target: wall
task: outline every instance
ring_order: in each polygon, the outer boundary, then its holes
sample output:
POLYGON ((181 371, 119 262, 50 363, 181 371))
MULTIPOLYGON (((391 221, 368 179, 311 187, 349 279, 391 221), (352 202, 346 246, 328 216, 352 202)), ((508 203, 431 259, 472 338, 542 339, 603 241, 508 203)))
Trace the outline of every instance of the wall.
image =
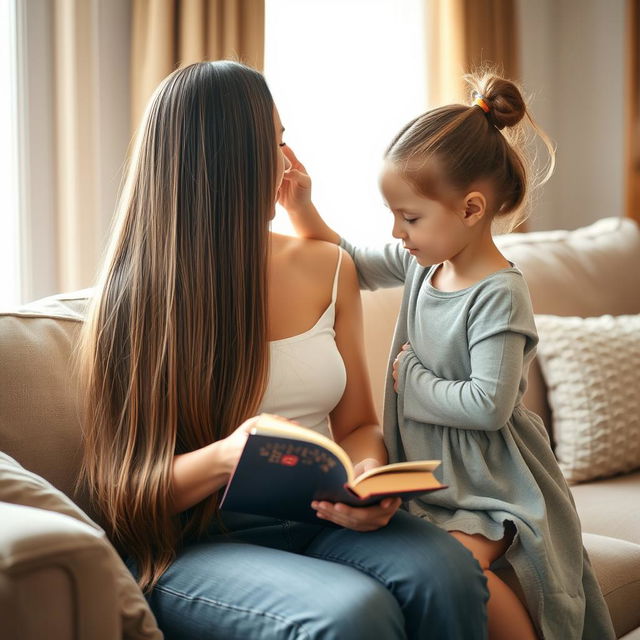
POLYGON ((532 110, 536 119, 557 143, 557 165, 555 173, 533 208, 529 229, 574 228, 588 224, 602 217, 622 215, 624 202, 624 72, 625 0, 517 0, 521 38, 521 59, 522 79, 526 89, 533 93, 532 110))

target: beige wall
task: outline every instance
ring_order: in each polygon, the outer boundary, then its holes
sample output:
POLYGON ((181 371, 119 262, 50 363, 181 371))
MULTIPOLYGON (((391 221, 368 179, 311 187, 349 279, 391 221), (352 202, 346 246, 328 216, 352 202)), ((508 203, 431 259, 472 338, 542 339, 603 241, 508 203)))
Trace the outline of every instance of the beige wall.
POLYGON ((557 168, 554 176, 534 208, 529 229, 576 228, 604 217, 623 214, 624 196, 624 112, 623 108, 624 70, 625 0, 518 0, 521 41, 522 78, 526 88, 535 94, 532 104, 534 115, 557 143, 557 168))

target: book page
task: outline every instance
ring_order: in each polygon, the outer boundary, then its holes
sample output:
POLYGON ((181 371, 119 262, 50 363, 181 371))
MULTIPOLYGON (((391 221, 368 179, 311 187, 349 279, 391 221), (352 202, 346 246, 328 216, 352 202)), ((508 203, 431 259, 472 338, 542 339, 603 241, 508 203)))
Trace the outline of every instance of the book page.
POLYGON ((355 493, 363 498, 373 495, 379 494, 384 495, 388 493, 401 493, 407 491, 422 490, 429 490, 439 488, 443 486, 431 472, 421 471, 408 471, 395 474, 385 474, 370 476, 362 481, 358 481, 352 488, 355 493))
POLYGON ((364 480, 372 476, 383 475, 387 473, 397 472, 426 471, 433 472, 440 464, 441 460, 421 460, 405 462, 393 463, 371 469, 361 474, 354 480, 354 484, 359 484, 364 480))

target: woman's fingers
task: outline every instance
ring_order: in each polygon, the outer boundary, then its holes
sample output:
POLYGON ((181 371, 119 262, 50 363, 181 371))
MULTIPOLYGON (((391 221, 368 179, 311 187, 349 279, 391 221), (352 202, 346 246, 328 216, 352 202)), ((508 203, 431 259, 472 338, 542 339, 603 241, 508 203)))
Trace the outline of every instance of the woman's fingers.
POLYGON ((346 528, 358 531, 371 531, 386 526, 401 504, 401 500, 397 498, 389 498, 384 500, 378 505, 367 507, 353 507, 340 503, 319 502, 315 501, 311 504, 320 519, 328 520, 346 528))
POLYGON ((283 174, 283 180, 291 182, 295 182, 305 186, 310 185, 310 177, 303 171, 293 168, 291 168, 283 174))
POLYGON ((285 156, 290 162, 292 166, 292 169, 296 169, 301 170, 306 173, 306 170, 291 148, 287 145, 283 145, 285 146, 281 147, 282 151, 285 156))

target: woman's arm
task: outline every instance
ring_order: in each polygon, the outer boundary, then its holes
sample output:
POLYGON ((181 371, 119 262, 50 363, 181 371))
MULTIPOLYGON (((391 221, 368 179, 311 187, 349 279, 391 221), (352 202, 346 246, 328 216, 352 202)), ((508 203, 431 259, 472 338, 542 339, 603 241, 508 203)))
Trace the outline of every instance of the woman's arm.
POLYGON ((236 465, 242 451, 248 435, 258 417, 253 417, 243 423, 231 434, 227 437, 204 447, 188 453, 176 455, 173 462, 172 485, 173 507, 173 513, 179 513, 194 505, 224 486, 228 481, 236 465))
MULTIPOLYGON (((372 400, 365 358, 362 324, 362 310, 356 273, 353 263, 347 256, 343 256, 336 304, 335 339, 345 365, 347 384, 341 400, 331 413, 331 422, 334 438, 347 452, 356 466, 356 473, 360 473, 369 468, 386 463, 388 458, 372 400)), ((311 503, 320 518, 329 520, 341 526, 360 531, 370 531, 385 526, 401 505, 400 499, 384 499, 380 504, 372 507, 354 508, 341 503, 317 502, 311 503)))
POLYGON ((365 357, 363 333, 363 315, 356 271, 353 262, 344 252, 340 272, 336 304, 335 331, 335 340, 346 369, 346 386, 342 398, 330 415, 333 435, 336 440, 347 452, 355 464, 367 458, 372 458, 384 465, 387 461, 387 454, 370 390, 370 382, 365 357))

